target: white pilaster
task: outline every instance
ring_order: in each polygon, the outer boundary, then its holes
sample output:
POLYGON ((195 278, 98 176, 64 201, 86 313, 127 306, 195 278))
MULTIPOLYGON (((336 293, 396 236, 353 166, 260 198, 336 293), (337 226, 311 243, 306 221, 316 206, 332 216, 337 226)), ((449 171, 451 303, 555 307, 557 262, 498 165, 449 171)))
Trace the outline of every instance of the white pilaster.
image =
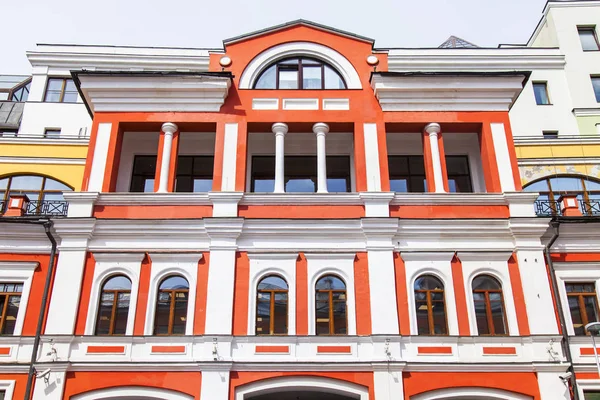
POLYGON ((202 371, 202 383, 201 387, 200 400, 224 400, 229 398, 230 372, 225 370, 220 371, 202 371))
POLYGON ((275 135, 275 178, 274 193, 285 193, 284 170, 284 139, 285 135, 288 131, 288 126, 284 123, 276 123, 272 125, 272 131, 275 135))
POLYGON ((164 123, 161 128, 162 132, 164 132, 164 137, 163 146, 161 150, 162 157, 161 161, 158 192, 161 193, 167 193, 170 168, 171 155, 172 149, 173 135, 178 129, 177 125, 170 123, 164 123))
MULTIPOLYGON (((49 374, 44 378, 35 378, 32 400, 62 400, 63 396, 66 376, 66 365, 52 365, 49 374), (44 380, 47 379, 47 382, 44 380)), ((42 373, 43 369, 38 371, 42 373)))
POLYGON ((326 160, 326 135, 329 131, 329 126, 324 123, 317 123, 313 125, 313 131, 316 135, 317 139, 317 193, 327 193, 327 183, 326 160))
POLYGON ((224 136, 223 155, 222 174, 221 191, 235 191, 236 175, 238 132, 238 123, 226 123, 224 127, 224 136))
POLYGON ((382 371, 378 370, 373 371, 374 387, 374 392, 376 400, 393 400, 402 397, 403 389, 403 385, 402 370, 387 369, 382 371))
POLYGON ((571 398, 569 390, 567 386, 560 377, 561 373, 553 372, 538 371, 537 376, 539 387, 541 400, 568 400, 571 398))
POLYGON ((506 135, 505 128, 503 123, 490 123, 497 164, 502 192, 508 192, 515 191, 515 184, 511 161, 509 153, 506 135))
POLYGON ((378 192, 381 191, 381 181, 379 159, 378 137, 377 130, 377 124, 373 123, 366 123, 363 125, 365 152, 366 178, 367 180, 367 191, 371 192, 374 191, 378 192))
POLYGON ((430 123, 425 127, 425 131, 428 135, 430 145, 432 164, 434 176, 434 185, 436 193, 445 193, 442 170, 439 147, 438 142, 438 134, 440 133, 441 129, 440 125, 436 123, 430 123))
POLYGON ((99 123, 96 134, 96 139, 93 156, 90 177, 88 183, 88 191, 93 192, 101 192, 105 177, 105 172, 108 154, 110 139, 112 128, 112 123, 99 123))

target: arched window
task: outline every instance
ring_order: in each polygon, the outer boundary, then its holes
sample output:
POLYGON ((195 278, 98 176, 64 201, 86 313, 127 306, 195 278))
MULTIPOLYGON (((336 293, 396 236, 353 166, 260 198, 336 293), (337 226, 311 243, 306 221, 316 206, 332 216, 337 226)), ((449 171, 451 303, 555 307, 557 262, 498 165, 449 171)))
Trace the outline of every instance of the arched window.
POLYGON ((277 276, 267 276, 260 281, 257 288, 256 313, 256 335, 268 335, 287 334, 288 330, 288 286, 285 280, 277 276))
POLYGON ((342 335, 347 334, 347 307, 346 302, 347 298, 346 291, 346 284, 339 278, 332 275, 327 275, 320 278, 316 283, 316 299, 315 303, 316 307, 316 335, 342 335))
POLYGON ((66 203, 64 203, 63 192, 73 190, 69 186, 51 178, 37 175, 14 175, 0 178, 0 213, 3 212, 10 196, 16 194, 23 194, 27 195, 30 201, 30 206, 27 211, 28 213, 39 214, 42 207, 43 202, 50 203, 53 205, 47 210, 54 214, 66 214, 66 203))
POLYGON ((584 205, 582 211, 588 214, 596 214, 600 213, 600 205, 597 204, 600 202, 600 181, 584 176, 561 176, 557 177, 545 178, 533 182, 525 186, 522 190, 530 192, 539 192, 537 208, 537 213, 553 215, 560 212, 560 206, 556 204, 559 198, 562 194, 576 195, 584 205))
POLYGON ((156 310, 154 322, 154 335, 181 335, 185 334, 187 316, 189 292, 189 284, 187 280, 180 276, 169 276, 160 282, 157 298, 156 310))
POLYGON ((256 81, 254 87, 256 89, 346 89, 346 85, 343 79, 335 69, 322 61, 310 58, 300 57, 283 59, 278 61, 265 68, 256 81))
POLYGON ((425 275, 417 278, 414 285, 415 303, 417 319, 418 335, 447 335, 448 333, 445 305, 444 284, 437 278, 430 275, 425 275))
POLYGON ((482 275, 475 278, 472 283, 474 305, 478 331, 479 335, 508 335, 508 330, 502 288, 500 283, 494 278, 488 275, 482 275))
POLYGON ((130 302, 131 290, 132 285, 130 279, 121 275, 111 277, 103 283, 100 299, 97 316, 95 335, 124 335, 126 331, 130 302))

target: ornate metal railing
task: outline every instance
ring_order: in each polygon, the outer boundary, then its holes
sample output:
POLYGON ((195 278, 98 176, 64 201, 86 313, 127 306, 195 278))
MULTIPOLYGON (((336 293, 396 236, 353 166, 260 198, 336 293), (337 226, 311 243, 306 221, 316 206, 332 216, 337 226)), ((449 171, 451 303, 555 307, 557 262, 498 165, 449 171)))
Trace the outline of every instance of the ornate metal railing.
POLYGON ((61 216, 67 216, 68 206, 68 201, 48 200, 43 201, 30 201, 27 206, 25 213, 25 215, 61 216))
POLYGON ((535 209, 536 216, 560 216, 561 214, 560 204, 558 201, 544 200, 537 200, 534 205, 535 209))
POLYGON ((583 200, 579 200, 580 208, 584 216, 600 216, 600 201, 592 201, 594 200, 587 201, 583 200))
POLYGON ((0 201, 0 215, 4 213, 7 205, 7 201, 1 200, 0 201))

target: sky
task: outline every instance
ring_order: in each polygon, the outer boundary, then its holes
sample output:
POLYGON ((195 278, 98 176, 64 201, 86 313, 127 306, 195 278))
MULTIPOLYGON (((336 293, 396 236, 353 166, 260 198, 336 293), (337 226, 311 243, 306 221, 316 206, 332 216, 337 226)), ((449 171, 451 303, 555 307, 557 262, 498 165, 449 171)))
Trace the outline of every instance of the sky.
POLYGON ((224 39, 292 20, 302 18, 375 39, 375 47, 437 47, 452 34, 483 47, 495 47, 500 43, 526 43, 541 17, 546 0, 304 0, 300 1, 280 0, 106 0, 87 1, 75 0, 0 0, 0 12, 4 34, 0 47, 0 74, 29 74, 31 68, 25 55, 25 51, 34 49, 37 43, 87 44, 221 48, 224 39))

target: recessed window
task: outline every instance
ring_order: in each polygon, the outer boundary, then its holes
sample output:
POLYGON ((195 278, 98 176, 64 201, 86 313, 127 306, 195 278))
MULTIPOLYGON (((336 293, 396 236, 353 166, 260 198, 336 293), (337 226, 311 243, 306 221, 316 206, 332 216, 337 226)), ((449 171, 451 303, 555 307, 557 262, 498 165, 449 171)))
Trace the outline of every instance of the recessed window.
POLYGON ((532 83, 536 102, 537 105, 550 105, 550 102, 548 94, 547 86, 547 82, 534 82, 533 85, 532 83))
POLYGON ((600 391, 592 391, 594 392, 589 391, 585 391, 584 394, 584 400, 600 400, 600 391))
POLYGON ((481 275, 474 279, 472 285, 476 320, 479 335, 507 335, 508 331, 503 296, 502 288, 500 284, 495 278, 485 275, 481 275))
POLYGON ((542 131, 544 139, 557 139, 558 137, 558 131, 542 131))
POLYGON ((424 157, 419 155, 413 156, 388 156, 388 162, 390 178, 390 190, 396 192, 417 192, 421 193, 426 192, 426 179, 424 163, 424 157))
POLYGON ((339 73, 328 64, 318 60, 309 58, 290 58, 278 61, 265 69, 258 78, 254 86, 255 89, 346 89, 345 83, 339 73))
MULTIPOLYGON (((285 174, 284 179, 286 192, 315 193, 317 186, 317 156, 286 156, 284 160, 284 168, 285 174)), ((328 192, 351 192, 350 169, 350 158, 347 156, 326 156, 327 183, 328 192)), ((252 156, 252 165, 251 192, 274 192, 275 156, 252 156)))
POLYGON ((213 156, 178 156, 177 161, 177 166, 175 192, 207 192, 212 191, 214 158, 213 156))
POLYGON ((343 335, 347 334, 347 296, 345 283, 338 277, 331 275, 326 275, 318 280, 316 284, 315 302, 316 310, 316 335, 343 335))
POLYGON ((154 325, 154 335, 185 335, 189 293, 189 285, 187 280, 180 276, 171 276, 166 278, 160 283, 158 292, 154 325))
POLYGON ((257 287, 256 318, 256 335, 282 335, 287 334, 288 330, 287 324, 288 320, 288 286, 285 280, 277 276, 267 276, 260 281, 257 287))
POLYGON ((583 51, 596 51, 600 50, 600 46, 597 38, 596 31, 595 27, 578 27, 578 32, 583 51))
POLYGON ((126 331, 131 292, 131 282, 126 276, 113 276, 106 281, 102 287, 100 300, 97 315, 95 335, 124 335, 126 331))
POLYGON ((437 278, 430 275, 426 275, 418 278, 415 282, 414 287, 415 303, 417 319, 417 327, 419 335, 448 335, 446 312, 445 307, 444 284, 437 278))
POLYGON ((0 283, 0 310, 1 314, 0 319, 0 334, 5 335, 12 335, 14 331, 22 294, 23 287, 23 283, 0 283))
POLYGON ((154 182, 155 178, 157 157, 155 156, 135 155, 131 183, 130 188, 130 192, 154 192, 154 182))
POLYGON ((470 171, 468 156, 456 155, 454 156, 446 156, 446 165, 449 187, 449 191, 452 193, 469 193, 473 192, 472 181, 470 171))
POLYGON ((573 328, 576 335, 586 335, 585 325, 589 323, 598 321, 599 316, 596 290, 594 283, 567 283, 565 284, 573 328))
POLYGON ((592 76, 591 78, 593 90, 595 95, 596 101, 600 103, 600 77, 598 76, 592 76))
POLYGON ((66 78, 49 78, 48 81, 44 101, 47 102, 73 103, 77 102, 77 98, 78 94, 76 87, 72 79, 66 78))
POLYGON ((60 137, 61 129, 57 129, 51 128, 53 129, 45 129, 44 132, 44 137, 47 138, 56 138, 60 137))

